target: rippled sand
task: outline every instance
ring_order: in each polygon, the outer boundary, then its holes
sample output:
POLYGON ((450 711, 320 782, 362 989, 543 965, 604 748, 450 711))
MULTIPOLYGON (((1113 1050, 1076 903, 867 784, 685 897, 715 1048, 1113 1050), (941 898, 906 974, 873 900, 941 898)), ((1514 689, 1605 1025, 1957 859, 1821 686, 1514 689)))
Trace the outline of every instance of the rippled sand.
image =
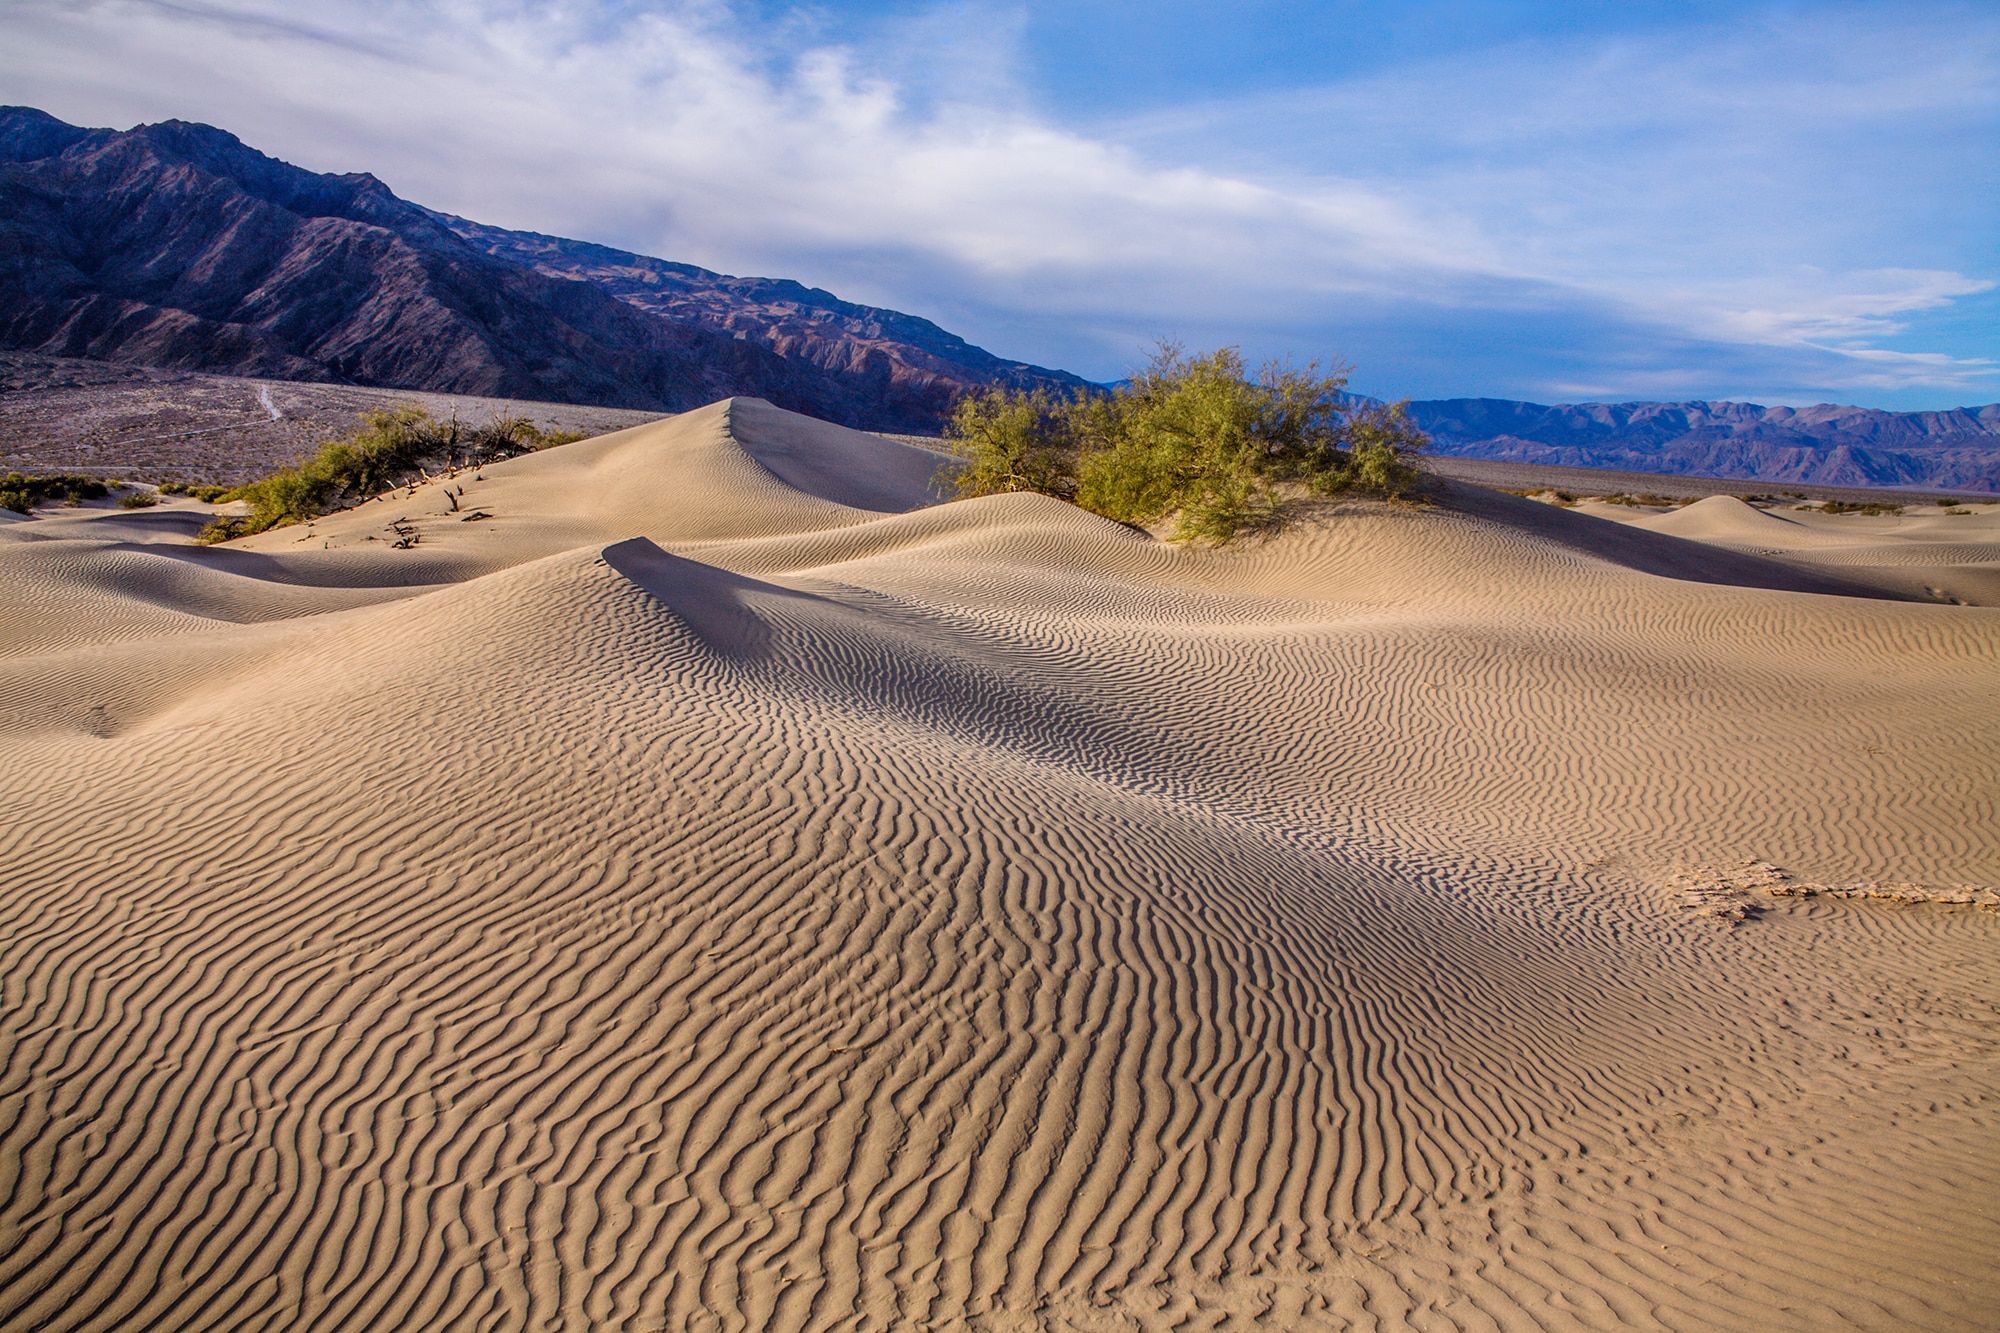
POLYGON ((1970 906, 1761 894, 1746 921, 1688 910, 1689 868, 1777 864, 1799 881, 2000 886, 2000 611, 1848 596, 1840 564, 1761 556, 1732 511, 1722 533, 1653 533, 1461 486, 1423 513, 1358 502, 1229 550, 1178 549, 1039 496, 926 505, 933 456, 738 399, 212 550, 191 547, 192 506, 0 519, 0 1317, 5 1329, 1976 1329, 2000 1310, 2000 914, 1970 906))

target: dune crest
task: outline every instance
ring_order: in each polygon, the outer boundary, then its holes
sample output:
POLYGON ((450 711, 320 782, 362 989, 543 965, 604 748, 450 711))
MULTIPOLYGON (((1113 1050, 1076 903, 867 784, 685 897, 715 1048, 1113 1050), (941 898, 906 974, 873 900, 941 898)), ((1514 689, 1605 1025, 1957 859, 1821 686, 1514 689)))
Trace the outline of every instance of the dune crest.
POLYGON ((1998 1305, 2000 1041, 1999 912, 1758 890, 1759 920, 1686 911, 1690 869, 1772 862, 1804 885, 2000 885, 1999 612, 1784 590, 1789 567, 1622 528, 1498 496, 1419 513, 1352 503, 1271 541, 1179 549, 1038 495, 930 504, 931 456, 742 400, 400 491, 316 523, 199 551, 165 518, 152 539, 88 513, 0 526, 1 611, 34 624, 0 639, 0 1327, 788 1329, 1974 1328, 1998 1305), (406 550, 380 540, 392 519, 421 533, 406 550))
POLYGON ((1715 496, 1667 513, 1620 511, 1614 506, 1597 506, 1623 525, 1664 533, 1723 550, 1782 563, 1798 573, 1847 585, 1851 592, 1984 607, 2000 606, 2000 506, 1911 506, 1896 514, 1828 514, 1803 507, 1766 512, 1733 497, 1715 496))

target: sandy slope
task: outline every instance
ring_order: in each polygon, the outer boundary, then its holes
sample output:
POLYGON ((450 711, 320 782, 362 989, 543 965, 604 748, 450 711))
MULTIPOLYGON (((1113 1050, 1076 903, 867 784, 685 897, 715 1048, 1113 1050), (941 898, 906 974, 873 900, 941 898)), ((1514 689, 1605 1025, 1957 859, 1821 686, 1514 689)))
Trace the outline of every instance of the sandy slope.
POLYGON ((1771 897, 1763 918, 1735 925, 1678 905, 1690 868, 1765 858, 1815 881, 2000 885, 2000 611, 1817 594, 1839 575, 1471 491, 1423 514, 1355 504, 1262 545, 1181 551, 1038 496, 927 506, 930 456, 742 400, 452 479, 219 551, 185 546, 186 512, 60 516, 0 526, 0 922, 0 1323, 9 1328, 1415 1328, 1991 1328, 2000 1226, 2000 913, 1933 905, 1771 897))
POLYGON ((2000 606, 2000 506, 1915 507, 1901 515, 1828 514, 1796 507, 1764 512, 1734 497, 1713 496, 1683 508, 1662 513, 1597 504, 1589 511, 1639 527, 1845 577, 1897 595, 1969 605, 2000 606))

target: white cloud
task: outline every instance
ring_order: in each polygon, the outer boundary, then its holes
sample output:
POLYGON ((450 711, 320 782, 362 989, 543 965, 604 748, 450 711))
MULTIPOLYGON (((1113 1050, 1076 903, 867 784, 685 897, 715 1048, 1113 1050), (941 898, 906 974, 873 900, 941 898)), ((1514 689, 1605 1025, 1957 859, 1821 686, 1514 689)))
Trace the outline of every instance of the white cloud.
POLYGON ((1831 275, 1808 269, 1793 275, 1777 275, 1746 291, 1744 283, 1712 289, 1686 288, 1677 293, 1690 327, 1728 340, 1783 345, 1823 345, 1851 349, 1856 341, 1898 334, 1907 326, 1895 316, 1949 305, 1954 299, 1992 290, 1997 284, 1951 272, 1894 269, 1831 275), (1736 304, 1747 295, 1763 303, 1751 306, 1736 304))
MULTIPOLYGON (((1162 151, 1175 149, 1307 192, 1331 178, 1418 204, 1426 227, 1465 266, 1494 278, 1582 298, 1626 320, 1716 342, 1825 352, 1819 372, 1840 384, 1850 343, 1895 337, 1912 329, 1909 317, 1994 288, 1991 278, 1947 264, 1998 260, 1991 198, 2000 185, 2000 14, 1909 7, 1755 16, 1733 25, 1589 43, 1542 40, 1434 59, 1326 88, 1285 90, 1149 115, 1111 127, 1118 137, 1162 151)), ((1911 382, 1959 386, 1991 374, 1981 357, 1901 357, 1911 382)))
MULTIPOLYGON (((1881 349, 1918 314, 1990 288, 1990 280, 1886 247, 1879 200, 1832 218, 1819 185, 1772 179, 1785 169, 1833 171, 1828 125, 1854 139, 1913 120, 1954 130, 1992 120, 2000 24, 1958 33, 1775 25, 1709 34, 1690 50, 1632 38, 1584 49, 1531 44, 1321 89, 1205 107, 1086 132, 1032 110, 1013 76, 1022 36, 1000 10, 940 11, 915 24, 898 60, 812 42, 809 24, 749 29, 723 3, 534 5, 521 0, 321 0, 306 19, 278 1, 1 0, 0 95, 89 124, 180 117, 220 124, 262 149, 319 170, 373 170, 407 197, 489 222, 596 239, 733 271, 795 275, 860 299, 922 310, 974 336, 1014 333, 1040 345, 996 348, 1015 355, 1080 356, 1103 372, 1147 334, 1175 330, 1274 342, 1340 324, 1329 312, 1405 310, 1412 325, 1446 326, 1458 313, 1573 310, 1581 335, 1609 322, 1684 346, 1699 341, 1781 350, 1826 384, 1959 387, 1998 382, 1980 358, 1881 349)), ((1630 383, 1671 370, 1601 367, 1587 379, 1630 383)))

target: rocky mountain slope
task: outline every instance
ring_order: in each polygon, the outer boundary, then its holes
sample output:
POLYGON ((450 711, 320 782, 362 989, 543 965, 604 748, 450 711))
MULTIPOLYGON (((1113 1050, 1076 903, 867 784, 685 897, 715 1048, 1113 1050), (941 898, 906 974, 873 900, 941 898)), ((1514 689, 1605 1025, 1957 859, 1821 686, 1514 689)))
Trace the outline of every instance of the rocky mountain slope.
POLYGON ((558 277, 585 280, 646 312, 760 344, 791 360, 816 366, 869 401, 883 403, 905 418, 940 414, 964 386, 998 383, 1020 389, 1047 387, 1063 392, 1086 386, 1081 378, 1022 363, 1005 361, 918 316, 843 301, 829 292, 786 279, 726 276, 701 268, 575 240, 497 228, 447 214, 432 215, 483 252, 558 277))
POLYGON ((1855 487, 1887 487, 2000 492, 2000 405, 1931 412, 1893 412, 1828 404, 1799 409, 1730 402, 1589 404, 1553 406, 1494 399, 1454 399, 1411 403, 1411 415, 1432 437, 1438 454, 1524 463, 1855 487))
POLYGON ((681 410, 733 394, 754 395, 826 419, 884 429, 935 429, 941 411, 961 388, 990 382, 997 367, 1014 383, 1081 384, 1073 376, 998 361, 918 319, 867 311, 868 345, 844 346, 838 329, 818 333, 805 355, 797 336, 754 337, 621 296, 583 274, 557 274, 468 241, 433 213, 397 197, 373 176, 313 174, 259 153, 219 128, 173 121, 122 132, 77 128, 30 108, 0 108, 0 346, 170 368, 659 410, 681 410), (896 333, 907 325, 959 359, 914 346, 903 363, 896 333))

